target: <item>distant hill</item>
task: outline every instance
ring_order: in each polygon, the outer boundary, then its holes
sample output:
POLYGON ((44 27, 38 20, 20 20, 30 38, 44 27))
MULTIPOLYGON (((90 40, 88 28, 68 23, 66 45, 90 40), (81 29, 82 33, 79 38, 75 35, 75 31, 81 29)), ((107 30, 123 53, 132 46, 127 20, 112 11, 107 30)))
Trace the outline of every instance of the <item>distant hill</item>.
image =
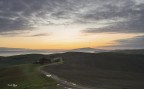
POLYGON ((144 54, 144 49, 130 49, 128 50, 114 50, 113 52, 121 53, 134 54, 144 54))
POLYGON ((97 49, 96 49, 88 47, 86 48, 81 48, 69 50, 69 52, 80 52, 93 53, 105 52, 107 50, 97 49))
POLYGON ((17 48, 10 48, 0 47, 0 56, 10 56, 17 55, 30 54, 49 54, 62 52, 65 50, 50 49, 49 50, 47 49, 31 49, 17 48))
POLYGON ((29 52, 60 52, 64 50, 62 50, 58 49, 60 50, 56 49, 48 49, 50 50, 46 49, 32 49, 18 48, 12 48, 0 47, 0 52, 26 52, 24 51, 29 52))

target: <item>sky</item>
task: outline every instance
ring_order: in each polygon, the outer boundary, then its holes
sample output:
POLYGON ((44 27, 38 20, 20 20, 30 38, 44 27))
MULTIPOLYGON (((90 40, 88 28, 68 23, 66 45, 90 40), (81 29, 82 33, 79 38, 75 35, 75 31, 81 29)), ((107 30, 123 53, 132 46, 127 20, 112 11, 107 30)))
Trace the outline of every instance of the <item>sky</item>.
POLYGON ((0 0, 0 47, 17 48, 40 49, 71 49, 88 47, 102 49, 136 49, 134 48, 140 49, 144 48, 144 0, 0 0))

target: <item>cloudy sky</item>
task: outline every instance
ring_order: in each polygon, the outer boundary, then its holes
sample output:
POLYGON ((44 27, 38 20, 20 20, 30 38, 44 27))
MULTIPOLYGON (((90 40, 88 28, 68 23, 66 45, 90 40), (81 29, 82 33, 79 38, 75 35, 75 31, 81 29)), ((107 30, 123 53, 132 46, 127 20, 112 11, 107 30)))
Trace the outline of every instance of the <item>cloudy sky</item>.
POLYGON ((88 47, 110 49, 120 48, 124 49, 135 48, 144 48, 144 0, 0 0, 0 47, 19 48, 42 49, 70 49, 88 47))

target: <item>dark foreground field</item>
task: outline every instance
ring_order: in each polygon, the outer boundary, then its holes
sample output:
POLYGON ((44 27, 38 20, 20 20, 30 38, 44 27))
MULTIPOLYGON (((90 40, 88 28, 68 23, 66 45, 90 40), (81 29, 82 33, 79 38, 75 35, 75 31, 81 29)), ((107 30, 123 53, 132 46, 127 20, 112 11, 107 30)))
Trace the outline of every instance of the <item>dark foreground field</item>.
POLYGON ((64 58, 65 59, 64 63, 60 65, 48 66, 43 69, 46 71, 52 73, 59 76, 60 77, 73 82, 76 83, 91 87, 92 87, 95 89, 144 89, 144 55, 138 54, 131 54, 113 53, 101 53, 97 54, 87 53, 65 53, 61 54, 54 55, 56 56, 60 56, 64 58))

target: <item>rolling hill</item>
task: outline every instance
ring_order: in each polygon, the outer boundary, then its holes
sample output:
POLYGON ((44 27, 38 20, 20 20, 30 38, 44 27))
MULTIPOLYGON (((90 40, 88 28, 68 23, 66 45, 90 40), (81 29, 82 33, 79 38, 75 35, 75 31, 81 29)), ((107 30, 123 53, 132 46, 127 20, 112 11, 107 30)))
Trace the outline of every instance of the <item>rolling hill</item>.
POLYGON ((27 64, 31 64, 35 61, 43 57, 53 56, 54 57, 61 57, 64 59, 64 63, 60 65, 50 66, 44 68, 44 70, 59 76, 60 77, 72 82, 84 85, 91 87, 93 87, 93 89, 144 89, 144 63, 144 55, 142 54, 133 54, 127 53, 113 52, 93 53, 72 52, 66 52, 68 53, 60 53, 47 55, 37 54, 18 55, 14 56, 6 57, 0 57, 0 66, 16 65, 27 64))
POLYGON ((134 54, 144 54, 144 49, 130 49, 128 50, 114 50, 113 52, 121 53, 134 54))
POLYGON ((68 50, 68 52, 81 52, 90 53, 94 53, 105 52, 107 50, 98 49, 87 47, 85 48, 80 48, 76 49, 68 50))
POLYGON ((94 87, 94 89, 100 88, 105 89, 144 89, 144 65, 144 55, 138 54, 133 54, 115 53, 110 52, 100 53, 89 53, 71 52, 67 52, 69 53, 57 54, 54 56, 60 56, 64 58, 65 60, 63 64, 59 65, 45 67, 44 70, 45 70, 51 73, 58 75, 58 76, 74 82, 92 87, 94 87))
POLYGON ((19 55, 4 57, 0 57, 0 67, 5 66, 15 65, 24 64, 31 64, 36 61, 45 56, 47 55, 37 54, 26 54, 24 55, 19 55))

